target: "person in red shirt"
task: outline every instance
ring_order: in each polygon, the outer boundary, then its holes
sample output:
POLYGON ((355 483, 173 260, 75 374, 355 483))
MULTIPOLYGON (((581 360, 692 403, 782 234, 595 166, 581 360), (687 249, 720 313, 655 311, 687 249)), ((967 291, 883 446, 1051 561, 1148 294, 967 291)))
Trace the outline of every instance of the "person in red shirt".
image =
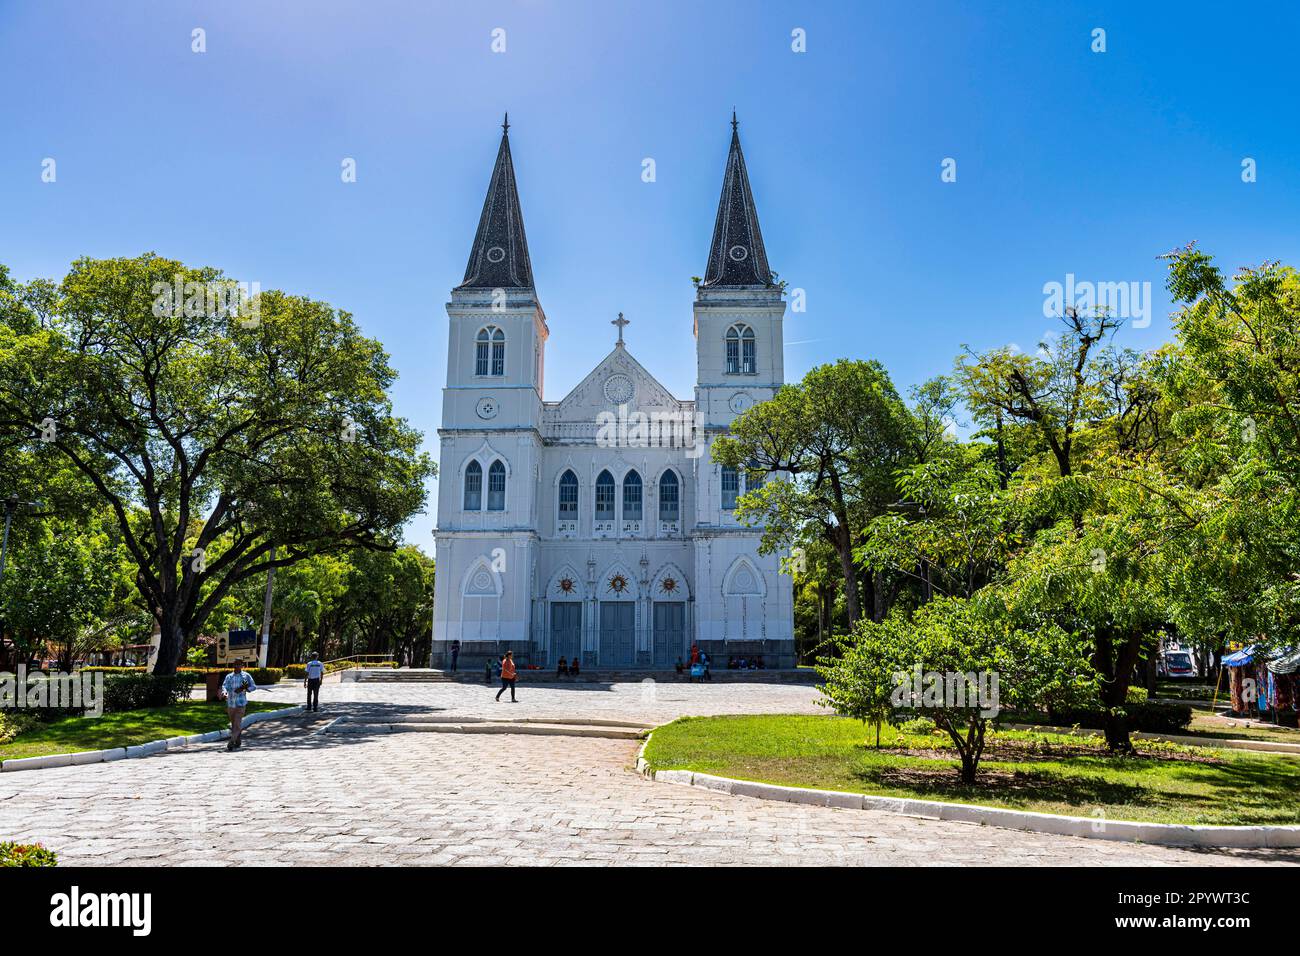
POLYGON ((511 695, 511 702, 516 702, 515 691, 517 672, 512 651, 507 651, 501 665, 501 687, 497 694, 495 699, 499 701, 503 692, 509 687, 511 695))

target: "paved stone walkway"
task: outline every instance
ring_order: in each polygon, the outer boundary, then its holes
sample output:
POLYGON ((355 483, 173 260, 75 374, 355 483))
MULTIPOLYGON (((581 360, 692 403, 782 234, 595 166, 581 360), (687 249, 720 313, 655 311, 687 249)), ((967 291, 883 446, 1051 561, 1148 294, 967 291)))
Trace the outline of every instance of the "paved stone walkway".
MULTIPOLYGON (((44 842, 67 863, 176 865, 491 864, 517 865, 626 864, 1176 865, 1298 862, 1296 852, 1201 852, 1069 838, 902 817, 885 813, 798 806, 655 783, 630 772, 639 743, 617 740, 514 735, 384 734, 325 735, 314 732, 340 713, 367 719, 397 711, 475 715, 623 717, 659 721, 684 713, 817 711, 812 688, 780 685, 662 685, 649 692, 639 685, 521 689, 521 704, 495 704, 485 687, 450 685, 325 685, 326 710, 317 716, 255 725, 242 752, 227 755, 222 744, 114 763, 0 775, 0 834, 7 839, 44 842)), ((298 688, 281 687, 264 696, 297 702, 298 688)))

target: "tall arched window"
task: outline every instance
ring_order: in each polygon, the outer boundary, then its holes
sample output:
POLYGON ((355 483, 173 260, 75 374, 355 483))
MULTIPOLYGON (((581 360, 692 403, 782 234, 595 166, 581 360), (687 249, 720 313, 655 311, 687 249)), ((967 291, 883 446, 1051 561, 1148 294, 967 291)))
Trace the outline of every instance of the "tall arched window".
POLYGON ((727 374, 756 374, 756 356, 755 335, 752 328, 742 323, 730 327, 725 337, 727 374))
POLYGON ((476 339, 475 374, 481 376, 504 376, 505 334, 499 327, 489 325, 479 330, 476 339))
POLYGON ((626 475, 623 482, 623 521, 640 521, 642 517, 642 480, 638 472, 633 470, 626 475))
POLYGON ((464 482, 464 511, 480 511, 482 504, 482 468, 478 461, 472 460, 466 468, 464 482))
POLYGON ((680 509, 679 482, 675 472, 668 470, 662 476, 659 483, 659 521, 674 522, 679 520, 680 509))
POLYGON ((499 460, 495 460, 489 468, 488 479, 487 510, 492 511, 503 511, 505 507, 506 475, 505 465, 499 460))
POLYGON ((572 470, 567 470, 562 476, 559 483, 558 514, 561 521, 576 521, 578 514, 579 488, 577 477, 572 470))
POLYGON ((723 510, 730 511, 735 509, 739 493, 739 476, 736 468, 724 465, 721 470, 721 506, 723 510))
POLYGON ((616 487, 611 474, 607 471, 602 471, 598 477, 595 486, 595 518, 599 521, 614 521, 614 511, 616 487))

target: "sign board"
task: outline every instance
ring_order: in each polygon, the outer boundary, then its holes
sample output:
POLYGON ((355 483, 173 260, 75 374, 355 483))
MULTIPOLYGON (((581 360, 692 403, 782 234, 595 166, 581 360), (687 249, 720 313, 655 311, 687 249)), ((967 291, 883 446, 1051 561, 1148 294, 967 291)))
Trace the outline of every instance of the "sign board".
POLYGON ((257 632, 251 629, 227 631, 218 638, 216 666, 228 666, 239 660, 247 665, 257 666, 259 655, 259 640, 257 632))

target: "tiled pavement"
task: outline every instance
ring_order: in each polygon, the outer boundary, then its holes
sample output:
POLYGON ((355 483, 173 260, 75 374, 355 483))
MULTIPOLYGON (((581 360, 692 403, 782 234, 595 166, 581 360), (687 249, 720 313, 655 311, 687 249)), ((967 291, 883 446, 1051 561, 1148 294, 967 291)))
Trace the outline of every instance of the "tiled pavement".
MULTIPOLYGON (((598 716, 660 721, 685 713, 817 711, 812 688, 783 685, 623 685, 564 688, 521 687, 519 704, 496 704, 485 687, 453 684, 404 686, 335 684, 325 686, 326 710, 316 717, 258 724, 247 733, 245 750, 230 755, 218 744, 144 759, 0 775, 0 832, 3 838, 45 842, 66 862, 99 865, 491 864, 496 865, 640 864, 1167 865, 1300 861, 1295 852, 1210 853, 1033 834, 886 814, 769 802, 647 781, 630 771, 639 744, 630 741, 513 735, 395 734, 313 734, 339 713, 362 717, 417 713, 529 716, 598 716)), ((297 701, 299 688, 281 686, 264 697, 297 701)))

